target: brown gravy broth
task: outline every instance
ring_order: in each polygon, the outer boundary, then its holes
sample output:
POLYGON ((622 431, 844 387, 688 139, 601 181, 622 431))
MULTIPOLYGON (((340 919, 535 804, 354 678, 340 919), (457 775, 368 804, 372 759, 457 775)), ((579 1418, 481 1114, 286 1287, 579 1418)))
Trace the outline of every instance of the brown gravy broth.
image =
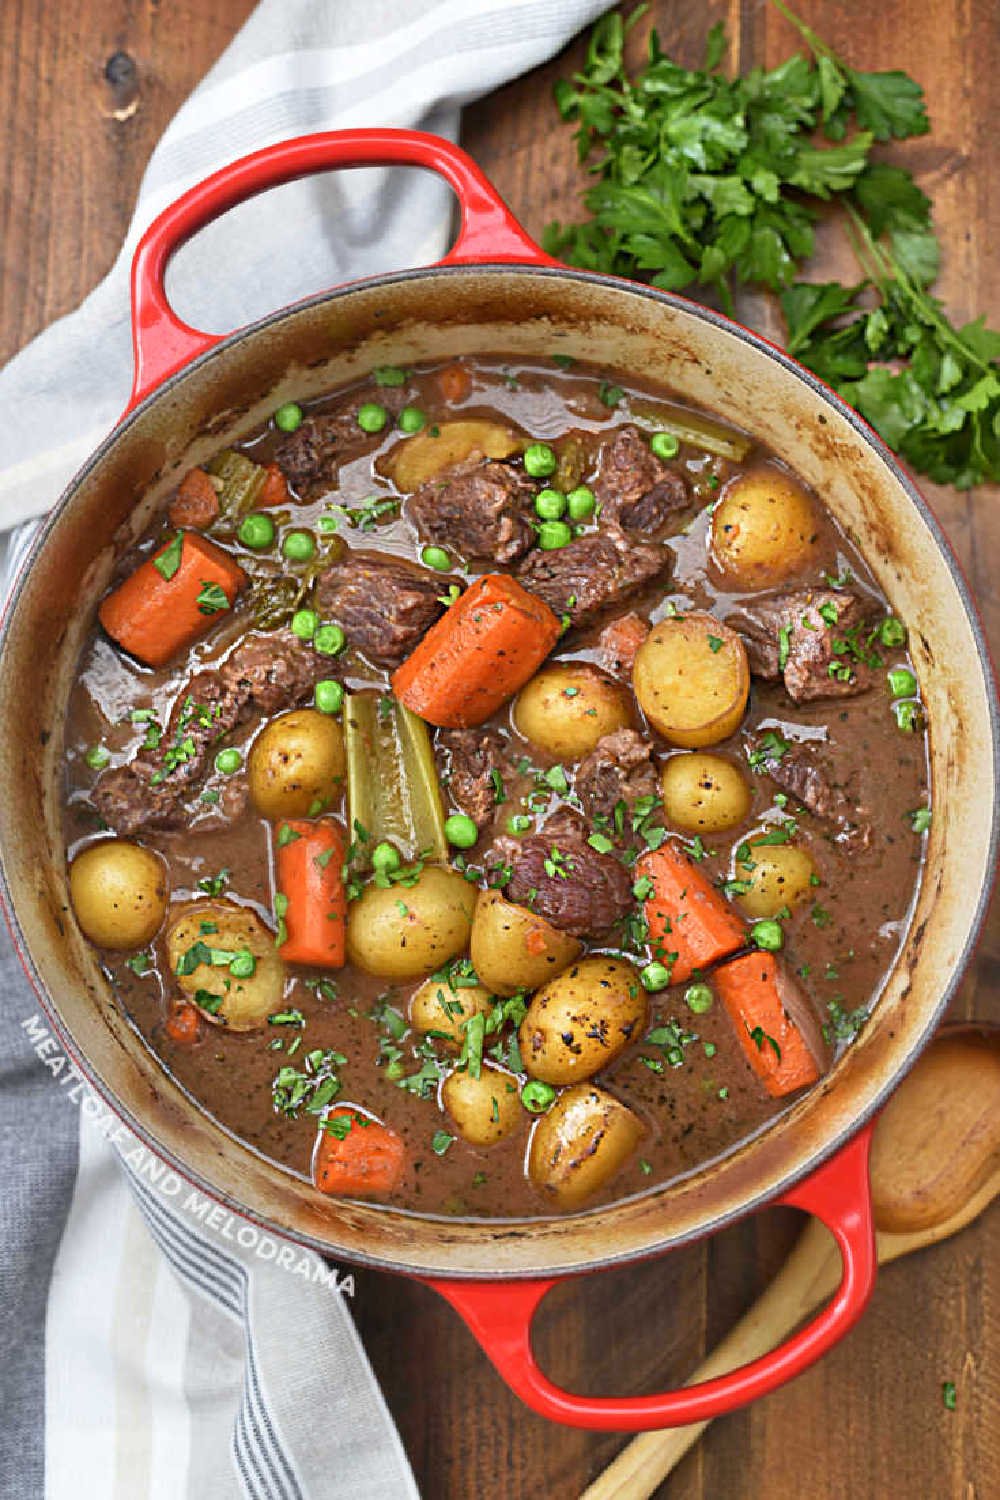
MULTIPOLYGON (((854 698, 795 704, 780 685, 755 678, 741 731, 711 749, 739 765, 752 786, 751 812, 741 825, 705 838, 701 869, 717 880, 738 875, 734 854, 749 833, 794 814, 800 840, 812 853, 822 884, 784 922, 784 957, 828 1027, 834 1047, 845 1046, 851 1013, 870 1007, 898 950, 920 875, 923 840, 913 832, 909 814, 928 799, 924 735, 898 731, 881 670, 870 690, 854 698), (747 769, 747 734, 769 727, 788 737, 824 740, 869 815, 874 835, 864 851, 846 847, 811 813, 776 806, 774 782, 747 769)), ((406 1168, 393 1205, 425 1213, 498 1219, 553 1211, 528 1180, 524 1162, 534 1118, 526 1112, 516 1133, 489 1149, 476 1149, 458 1136, 441 1156, 431 1146, 437 1131, 458 1135, 432 1090, 425 1099, 399 1086, 379 1060, 385 1028, 373 1016, 387 1003, 404 1016, 415 984, 394 986, 349 967, 327 974, 289 969, 285 1008, 299 1010, 306 1022, 238 1034, 203 1022, 197 1043, 178 1046, 165 1031, 168 1003, 178 995, 160 935, 149 948, 152 964, 136 974, 122 952, 102 955, 120 1006, 170 1075, 220 1126, 307 1182, 317 1129, 314 1116, 289 1119, 272 1108, 271 1084, 280 1066, 297 1066, 308 1049, 331 1048, 345 1056, 337 1105, 355 1105, 385 1121, 406 1143, 406 1168), (319 976, 333 981, 329 997, 307 982, 319 976)), ((677 1023, 680 1052, 666 1063, 663 1050, 637 1039, 598 1079, 638 1112, 648 1132, 639 1148, 587 1206, 649 1190, 733 1149, 788 1105, 770 1098, 751 1070, 719 1000, 706 1014, 691 1014, 681 984, 650 995, 649 1028, 677 1023)), ((65 839, 69 856, 101 834, 89 795, 97 777, 84 758, 89 746, 103 745, 115 766, 132 758, 144 732, 128 720, 132 709, 152 708, 164 725, 184 679, 222 655, 252 623, 238 605, 199 645, 161 671, 144 668, 120 651, 96 628, 83 653, 67 719, 65 839)), ((633 384, 613 406, 599 370, 481 359, 468 362, 472 387, 460 409, 442 402, 430 368, 413 372, 406 395, 435 424, 460 415, 511 421, 537 441, 556 441, 570 429, 603 435, 640 411, 681 411, 663 392, 633 384)), ((253 907, 272 926, 271 830, 251 808, 234 822, 196 799, 190 825, 178 831, 146 830, 138 836, 167 861, 173 903, 202 896, 198 882, 229 870, 225 895, 253 907)), ((701 505, 682 533, 666 537, 676 563, 650 590, 622 606, 655 622, 676 609, 703 609, 724 617, 732 601, 707 559, 711 503, 732 473, 772 456, 753 449, 742 466, 683 444, 676 461, 701 505)), ((378 471, 381 457, 400 439, 391 422, 362 455, 340 468, 339 492, 293 507, 290 525, 313 528, 332 503, 358 508, 371 493, 392 497, 394 488, 378 471)), ((857 588, 881 598, 865 562, 820 504, 818 563, 806 577, 782 586, 822 585, 823 575, 852 575, 857 588)), ((344 524, 337 533, 347 544, 419 558, 420 547, 402 511, 390 510, 367 532, 344 524)), ((388 684, 388 675, 349 651, 332 666, 348 688, 388 684)), ((600 661, 597 626, 565 634, 553 658, 600 661)), ((269 462, 282 435, 273 426, 241 446, 257 463, 269 462)), ((159 529, 121 564, 121 577, 170 533, 159 529)), ((245 751, 261 723, 257 714, 224 741, 245 751)), ((411 1076, 422 1064, 411 1032, 400 1041, 411 1076)), ((512 784, 495 820, 500 831, 522 788, 512 784)), ((343 401, 342 391, 306 408, 310 417, 343 401)), ((905 648, 884 652, 887 667, 906 664, 905 648)), ((260 570, 263 564, 233 542, 242 563, 260 570)), ((649 729, 660 762, 672 748, 649 729)), ((535 766, 550 764, 536 748, 523 744, 535 766)), ((206 785, 219 787, 224 780, 212 772, 206 785)), ((509 728, 509 706, 497 718, 509 728)))

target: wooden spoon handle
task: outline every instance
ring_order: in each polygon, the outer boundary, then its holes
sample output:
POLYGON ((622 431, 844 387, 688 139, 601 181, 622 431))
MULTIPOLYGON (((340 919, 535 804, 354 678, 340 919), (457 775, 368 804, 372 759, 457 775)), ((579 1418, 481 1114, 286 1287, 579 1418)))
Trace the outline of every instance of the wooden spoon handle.
MULTIPOLYGON (((836 1289, 841 1275, 841 1260, 832 1236, 818 1220, 810 1220, 780 1272, 755 1304, 689 1378, 689 1385, 726 1373, 768 1352, 836 1289)), ((710 1424, 702 1423, 644 1433, 634 1438, 585 1491, 579 1500, 647 1500, 710 1424)))

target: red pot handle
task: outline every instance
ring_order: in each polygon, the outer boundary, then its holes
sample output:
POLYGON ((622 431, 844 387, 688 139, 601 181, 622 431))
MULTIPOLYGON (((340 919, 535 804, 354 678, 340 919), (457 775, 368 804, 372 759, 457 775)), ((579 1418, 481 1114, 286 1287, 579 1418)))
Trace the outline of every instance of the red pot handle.
POLYGON ((546 1279, 519 1282, 432 1280, 428 1283, 458 1311, 506 1383, 531 1409, 556 1422, 589 1429, 635 1431, 707 1421, 767 1394, 801 1373, 843 1337, 858 1319, 874 1287, 877 1265, 868 1166, 873 1121, 823 1166, 776 1202, 815 1214, 832 1231, 841 1252, 844 1271, 838 1291, 827 1307, 808 1325, 774 1351, 726 1375, 693 1386, 655 1395, 616 1397, 575 1396, 553 1384, 539 1368, 531 1349, 530 1328, 535 1311, 556 1280, 546 1279))
POLYGON ((132 303, 134 379, 129 411, 168 376, 222 339, 187 326, 171 309, 164 288, 164 270, 172 253, 199 229, 240 202, 276 185, 319 171, 335 168, 408 165, 437 171, 455 191, 461 208, 458 238, 440 264, 476 261, 509 262, 555 265, 519 225, 485 175, 463 150, 441 137, 420 132, 390 129, 359 129, 314 134, 277 143, 228 164, 183 194, 152 222, 138 244, 132 263, 132 303))

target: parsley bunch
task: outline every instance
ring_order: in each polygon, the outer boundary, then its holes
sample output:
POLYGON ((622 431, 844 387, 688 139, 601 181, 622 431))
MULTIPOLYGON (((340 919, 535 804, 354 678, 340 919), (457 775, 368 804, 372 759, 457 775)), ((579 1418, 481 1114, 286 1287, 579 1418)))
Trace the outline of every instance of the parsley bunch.
POLYGON ((966 487, 1000 475, 1000 337, 979 320, 956 330, 929 291, 941 258, 927 199, 907 171, 870 158, 872 143, 924 134, 929 128, 921 86, 901 71, 865 72, 850 68, 779 0, 774 2, 802 34, 811 55, 796 54, 778 67, 730 79, 718 70, 727 45, 721 24, 711 30, 703 69, 687 70, 665 55, 654 30, 645 67, 630 78, 623 63, 626 33, 645 7, 624 22, 618 13, 607 14, 594 27, 582 72, 556 84, 556 102, 564 119, 577 121, 578 154, 596 179, 583 198, 591 218, 574 225, 549 224, 542 241, 547 251, 575 265, 649 281, 668 290, 705 286, 730 309, 733 280, 779 293, 788 328, 788 348, 838 390, 907 461, 936 480, 966 487), (863 275, 856 286, 796 282, 812 251, 819 204, 831 199, 844 207, 863 275))

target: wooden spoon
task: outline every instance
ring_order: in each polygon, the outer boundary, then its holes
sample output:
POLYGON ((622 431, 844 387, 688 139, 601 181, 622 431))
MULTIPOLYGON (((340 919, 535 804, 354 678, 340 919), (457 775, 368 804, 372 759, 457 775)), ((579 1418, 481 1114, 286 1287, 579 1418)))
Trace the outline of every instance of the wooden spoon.
MULTIPOLYGON (((888 1102, 874 1132, 871 1160, 872 1191, 880 1265, 953 1235, 979 1215, 1000 1192, 1000 1026, 956 1025, 944 1028, 888 1102)), ((811 1218, 780 1272, 759 1300, 691 1376, 689 1385, 726 1373, 769 1351, 835 1291, 841 1276, 841 1260, 832 1236, 819 1221, 811 1218)), ((647 1500, 710 1424, 706 1422, 644 1433, 633 1439, 586 1490, 579 1500, 647 1500)))

